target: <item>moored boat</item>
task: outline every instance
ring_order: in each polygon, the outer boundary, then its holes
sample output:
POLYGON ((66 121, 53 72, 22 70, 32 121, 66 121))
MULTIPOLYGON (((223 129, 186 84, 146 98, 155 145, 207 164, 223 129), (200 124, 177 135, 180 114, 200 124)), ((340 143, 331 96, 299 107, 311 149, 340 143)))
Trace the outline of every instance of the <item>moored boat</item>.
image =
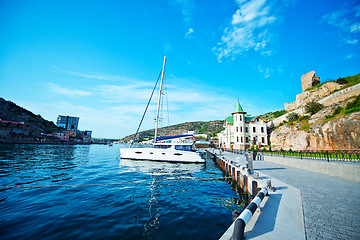
MULTIPOLYGON (((154 140, 153 147, 139 148, 134 148, 132 144, 130 148, 126 148, 120 149, 120 155, 122 159, 144 160, 157 161, 175 162, 186 163, 203 163, 206 161, 196 153, 196 149, 194 145, 194 137, 191 135, 184 135, 172 136, 158 137, 158 132, 159 114, 160 106, 162 95, 162 89, 166 59, 165 55, 161 74, 161 78, 156 117, 155 135, 154 140)), ((139 129, 146 112, 148 105, 146 106, 145 112, 138 128, 139 129)), ((137 134, 136 132, 133 143, 135 139, 137 134)), ((153 94, 152 92, 149 103, 153 94)), ((156 85, 156 83, 153 91, 154 92, 156 85)))
POLYGON ((121 154, 121 158, 137 160, 163 161, 169 162, 188 163, 204 163, 205 161, 200 155, 196 153, 197 149, 195 148, 194 143, 190 141, 186 141, 186 138, 191 138, 193 135, 182 135, 176 136, 159 137, 157 142, 152 147, 148 148, 125 148, 120 150, 121 154))

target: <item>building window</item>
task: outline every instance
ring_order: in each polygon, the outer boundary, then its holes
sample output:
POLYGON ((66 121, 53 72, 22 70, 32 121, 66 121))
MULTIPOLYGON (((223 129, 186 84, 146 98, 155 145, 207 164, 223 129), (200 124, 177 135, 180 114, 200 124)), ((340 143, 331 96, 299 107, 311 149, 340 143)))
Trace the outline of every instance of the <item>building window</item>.
POLYGON ((245 127, 245 132, 248 132, 248 127, 245 127))
POLYGON ((240 132, 244 131, 242 129, 242 125, 240 128, 240 132))
POLYGON ((242 121, 242 116, 240 114, 240 121, 242 121))
POLYGON ((264 127, 261 127, 261 132, 264 133, 264 127))
POLYGON ((262 143, 265 143, 265 139, 266 138, 262 137, 262 143))
POLYGON ((255 134, 256 131, 256 127, 253 127, 253 131, 255 134))
POLYGON ((237 115, 235 115, 235 121, 237 121, 237 115))
POLYGON ((236 131, 237 133, 239 129, 237 128, 239 127, 236 127, 236 131))
POLYGON ((245 138, 246 143, 250 142, 249 141, 248 137, 245 138))
POLYGON ((239 137, 237 137, 237 142, 239 142, 239 137))
POLYGON ((243 137, 241 135, 241 142, 243 142, 243 137))

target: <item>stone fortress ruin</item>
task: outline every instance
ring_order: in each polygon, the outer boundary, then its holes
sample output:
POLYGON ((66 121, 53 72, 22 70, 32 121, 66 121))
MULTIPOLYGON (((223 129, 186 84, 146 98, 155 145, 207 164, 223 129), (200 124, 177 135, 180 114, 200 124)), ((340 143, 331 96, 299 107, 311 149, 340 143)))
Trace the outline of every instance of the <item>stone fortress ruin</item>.
POLYGON ((297 113, 302 114, 304 113, 303 107, 310 102, 317 101, 325 106, 329 106, 334 103, 338 102, 343 101, 351 97, 359 94, 360 90, 360 83, 337 92, 333 91, 338 90, 344 86, 333 81, 325 82, 315 89, 311 89, 314 85, 320 84, 320 77, 315 76, 315 71, 311 71, 301 76, 302 92, 296 96, 296 101, 289 103, 285 103, 284 106, 285 110, 288 112, 292 111, 296 109, 302 109, 297 113))
POLYGON ((303 75, 302 74, 301 81, 302 87, 302 91, 304 92, 308 89, 318 84, 320 84, 320 77, 316 76, 315 75, 315 71, 311 71, 307 73, 303 75))

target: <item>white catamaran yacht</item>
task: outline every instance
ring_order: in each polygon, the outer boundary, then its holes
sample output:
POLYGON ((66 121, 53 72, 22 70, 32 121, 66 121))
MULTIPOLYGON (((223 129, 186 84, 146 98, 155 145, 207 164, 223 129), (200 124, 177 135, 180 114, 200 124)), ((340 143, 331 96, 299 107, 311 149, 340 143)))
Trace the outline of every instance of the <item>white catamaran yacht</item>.
MULTIPOLYGON (((172 136, 158 137, 158 132, 159 114, 161 99, 163 94, 162 91, 166 59, 165 55, 163 65, 161 72, 161 77, 160 86, 157 109, 156 119, 155 134, 153 147, 145 148, 134 148, 131 144, 130 148, 124 148, 120 149, 120 155, 122 159, 144 160, 157 161, 175 162, 186 163, 203 163, 206 161, 196 153, 196 149, 194 145, 194 137, 191 135, 182 135, 172 136)), ((152 93, 144 114, 134 138, 135 139, 151 99, 152 93)), ((156 82, 153 93, 157 84, 156 82)))

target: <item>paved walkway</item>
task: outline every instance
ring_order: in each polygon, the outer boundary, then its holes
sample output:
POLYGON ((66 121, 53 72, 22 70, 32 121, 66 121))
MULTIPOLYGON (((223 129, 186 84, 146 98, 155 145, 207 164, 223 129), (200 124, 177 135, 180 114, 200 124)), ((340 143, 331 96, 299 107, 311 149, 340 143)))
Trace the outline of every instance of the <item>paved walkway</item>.
MULTIPOLYGON (((308 240, 317 239, 360 239, 360 183, 320 174, 312 172, 263 161, 254 161, 254 170, 272 177, 288 184, 300 190, 303 204, 306 237, 308 240)), ((246 165, 246 161, 244 155, 240 155, 226 152, 223 155, 234 160, 242 165, 246 165)))

